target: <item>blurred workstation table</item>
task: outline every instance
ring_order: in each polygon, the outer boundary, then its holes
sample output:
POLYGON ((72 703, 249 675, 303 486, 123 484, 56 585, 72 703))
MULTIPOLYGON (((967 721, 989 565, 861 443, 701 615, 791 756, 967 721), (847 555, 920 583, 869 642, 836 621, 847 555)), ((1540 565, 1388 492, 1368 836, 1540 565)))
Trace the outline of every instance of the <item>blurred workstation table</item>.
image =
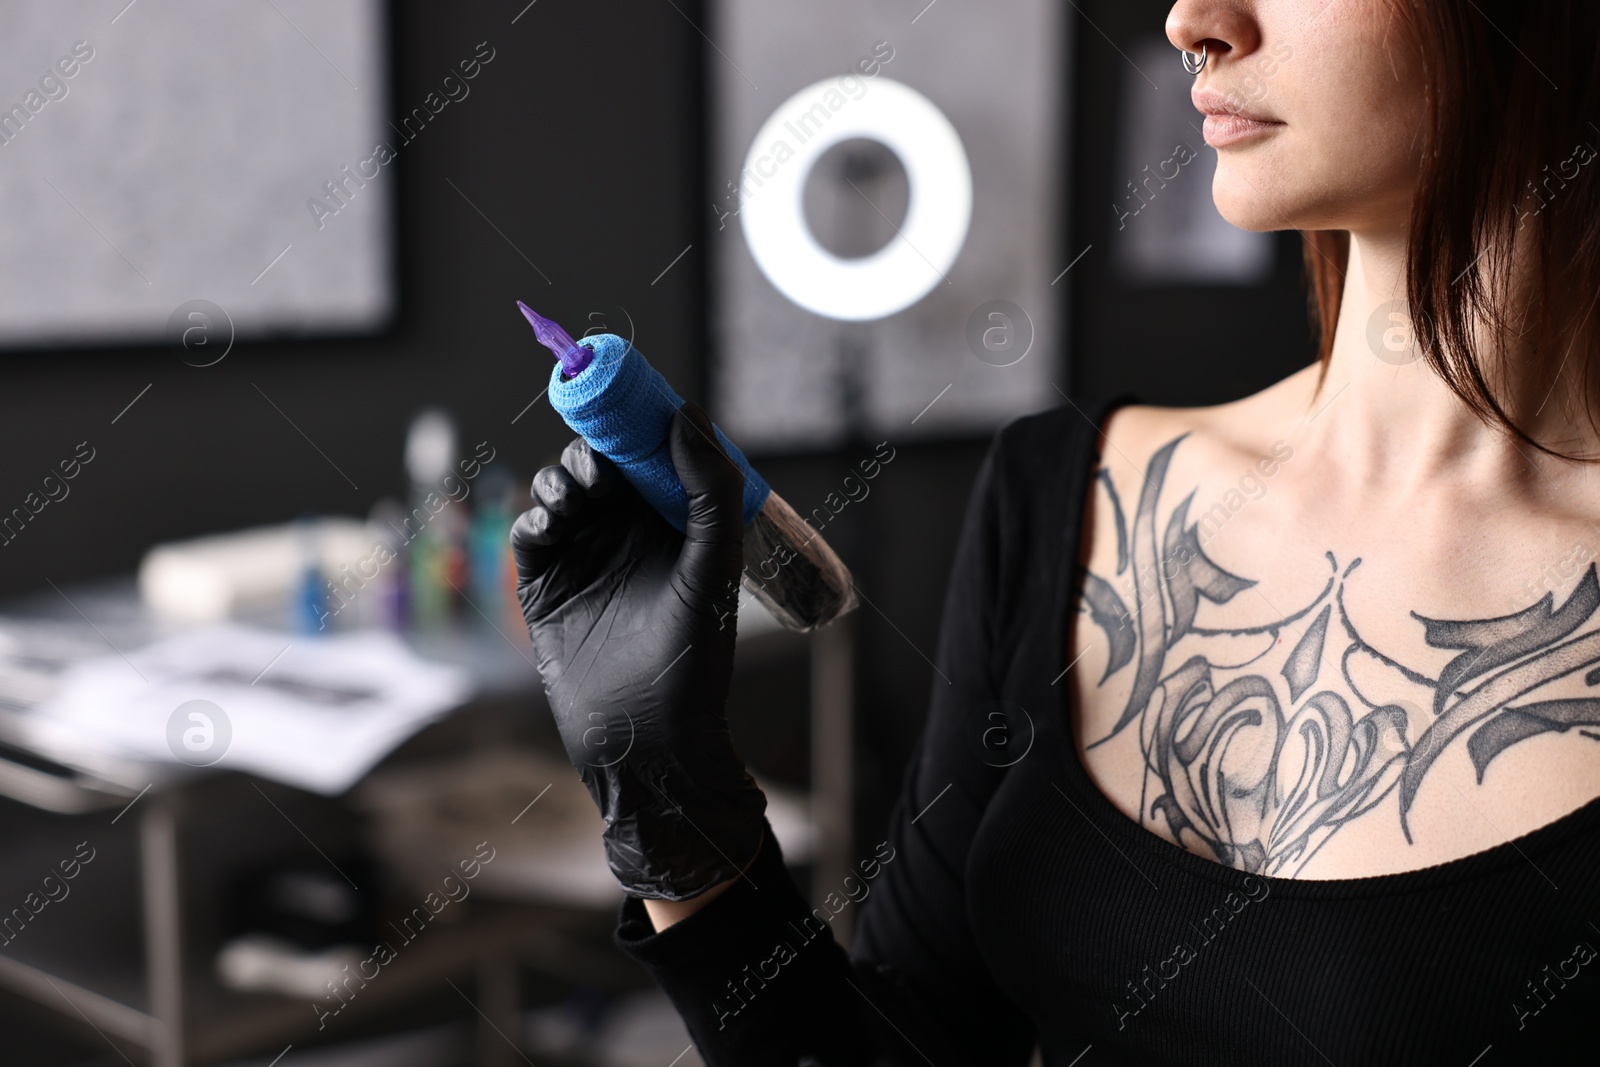
MULTIPOLYGON (((157 621, 129 581, 59 588, 0 605, 0 798, 0 987, 56 1014, 60 1022, 155 1067, 219 1064, 393 1031, 407 1021, 472 1018, 479 1064, 524 1063, 528 985, 559 998, 565 988, 627 993, 646 979, 609 944, 619 893, 603 863, 599 819, 554 734, 526 635, 500 621, 466 616, 430 634, 386 635, 426 669, 445 666, 467 682, 460 697, 393 742, 349 788, 306 788, 249 745, 249 711, 232 715, 240 745, 208 766, 188 765, 171 730, 162 734, 176 759, 151 744, 82 744, 107 721, 134 740, 162 724, 129 725, 107 707, 54 716, 69 682, 124 666, 154 690, 159 648, 184 650, 198 628, 157 621), (343 880, 389 951, 276 962, 244 950, 262 885, 300 885, 302 910, 335 905, 343 880)), ((730 714, 737 739, 769 793, 773 824, 789 858, 823 885, 846 873, 851 852, 851 645, 849 621, 805 637, 781 630, 753 603, 740 611, 740 651, 730 714)), ((220 632, 235 648, 324 641, 257 624, 220 632)), ((209 676, 243 688, 277 674, 280 690, 295 688, 278 655, 254 680, 214 669, 209 676)), ((342 743, 332 727, 322 748, 342 743)))

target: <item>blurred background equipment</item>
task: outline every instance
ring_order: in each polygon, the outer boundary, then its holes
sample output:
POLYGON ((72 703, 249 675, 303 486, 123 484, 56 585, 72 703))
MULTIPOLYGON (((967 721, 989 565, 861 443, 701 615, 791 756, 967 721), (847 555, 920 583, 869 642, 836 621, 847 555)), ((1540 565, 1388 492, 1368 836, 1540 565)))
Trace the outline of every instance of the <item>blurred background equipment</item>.
MULTIPOLYGON (((789 634, 747 601, 729 712, 737 746, 771 794, 774 825, 803 882, 826 894, 880 840, 927 706, 945 583, 968 491, 995 426, 1075 397, 1134 389, 1151 404, 1207 404, 1247 394, 1310 361, 1296 235, 1236 232, 1210 205, 1211 151, 1194 139, 1186 76, 1159 34, 1168 5, 1150 0, 738 3, 728 0, 316 4, 19 0, 1 8, 0 189, 10 210, 0 282, 0 919, 0 1003, 7 1064, 301 1067, 508 1064, 687 1067, 699 1061, 667 1003, 610 943, 616 898, 586 802, 549 719, 516 600, 506 535, 535 470, 556 460, 573 433, 548 408, 549 357, 511 308, 524 297, 577 334, 616 333, 635 343, 683 396, 699 401, 850 568, 863 607, 812 636, 789 634), (333 694, 395 686, 427 679, 394 714, 333 694), (317 672, 350 641, 369 650, 368 671, 317 672), (342 916, 395 948, 387 963, 361 952, 342 916), (120 695, 70 694, 87 672, 120 695)), ((844 942, 857 908, 832 922, 844 942)))
MULTIPOLYGON (((461 841, 494 839, 497 858, 479 876, 473 888, 486 896, 613 909, 623 897, 605 862, 600 837, 604 825, 585 788, 559 756, 523 749, 481 751, 462 756, 387 767, 366 777, 351 799, 372 821, 376 851, 390 868, 421 892, 432 884, 438 871, 450 869, 461 841), (510 823, 503 816, 507 810, 518 812, 510 823)), ((814 859, 815 837, 802 794, 771 781, 760 782, 769 801, 768 816, 789 861, 804 866, 814 859)))
MULTIPOLYGON (((230 989, 279 993, 315 1001, 323 996, 329 983, 338 984, 350 968, 358 968, 377 936, 376 901, 370 889, 364 894, 327 865, 276 866, 243 873, 230 891, 233 905, 232 934, 217 953, 217 975, 230 989)), ((345 857, 341 869, 356 871, 369 886, 373 884, 351 857, 345 857)))
POLYGON ((372 532, 364 522, 331 518, 203 536, 182 542, 153 546, 141 561, 138 576, 141 598, 158 614, 191 622, 213 622, 252 614, 267 607, 283 605, 303 581, 308 568, 315 573, 315 585, 320 588, 323 574, 338 575, 341 568, 356 565, 372 548, 372 532))

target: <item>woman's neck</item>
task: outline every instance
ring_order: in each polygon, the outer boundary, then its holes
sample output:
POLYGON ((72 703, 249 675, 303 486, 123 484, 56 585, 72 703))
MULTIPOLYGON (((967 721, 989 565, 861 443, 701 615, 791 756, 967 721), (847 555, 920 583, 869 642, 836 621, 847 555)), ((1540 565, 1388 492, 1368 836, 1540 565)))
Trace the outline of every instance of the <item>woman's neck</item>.
MULTIPOLYGON (((1546 490, 1572 474, 1575 465, 1543 453, 1479 418, 1448 388, 1412 343, 1404 293, 1405 234, 1353 235, 1335 340, 1325 382, 1314 392, 1316 367, 1303 375, 1309 402, 1300 426, 1307 440, 1331 445, 1357 483, 1403 494, 1446 483, 1466 487, 1541 483, 1546 490)), ((1571 357, 1556 376, 1527 373, 1532 364, 1525 343, 1498 343, 1481 329, 1476 337, 1476 355, 1503 409, 1537 440, 1559 450, 1578 455, 1600 452, 1600 436, 1569 395, 1582 382, 1582 365, 1594 355, 1567 340, 1562 345, 1571 357)))

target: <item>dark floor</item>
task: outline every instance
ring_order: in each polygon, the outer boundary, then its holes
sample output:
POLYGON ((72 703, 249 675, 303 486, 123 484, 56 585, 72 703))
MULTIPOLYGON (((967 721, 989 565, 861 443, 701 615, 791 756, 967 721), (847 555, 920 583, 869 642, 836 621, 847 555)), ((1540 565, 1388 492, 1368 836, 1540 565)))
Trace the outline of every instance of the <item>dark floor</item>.
MULTIPOLYGON (((580 1013, 559 1005, 527 1009, 523 1015, 523 1049, 542 1067, 664 1067, 703 1067, 664 996, 651 992, 619 1000, 596 1032, 585 1033, 579 1015, 592 1019, 593 1005, 586 1005, 580 1013)), ((226 1067, 473 1067, 476 1021, 422 1008, 403 1012, 376 1029, 388 1031, 326 1046, 295 1047, 287 1056, 276 1052, 226 1067)), ((0 993, 0 1035, 4 1035, 0 1061, 9 1067, 143 1067, 144 1061, 136 1048, 119 1046, 87 1026, 6 993, 0 993)))

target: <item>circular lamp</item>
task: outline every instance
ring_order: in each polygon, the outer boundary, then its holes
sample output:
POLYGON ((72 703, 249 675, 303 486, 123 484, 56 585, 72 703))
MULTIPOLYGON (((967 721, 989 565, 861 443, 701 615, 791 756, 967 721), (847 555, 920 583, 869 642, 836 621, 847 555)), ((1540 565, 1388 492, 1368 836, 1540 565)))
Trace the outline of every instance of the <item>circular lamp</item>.
POLYGON ((904 84, 880 76, 863 82, 867 89, 855 98, 844 96, 836 78, 825 79, 794 94, 775 111, 757 133, 741 173, 741 223, 746 242, 758 266, 773 285, 794 303, 819 315, 849 322, 884 318, 913 305, 943 281, 962 248, 972 216, 972 178, 966 154, 955 128, 934 103, 904 84), (910 191, 905 221, 889 244, 869 256, 849 260, 830 253, 817 242, 805 218, 803 192, 814 163, 832 146, 855 137, 878 141, 897 155, 905 171, 910 191))

